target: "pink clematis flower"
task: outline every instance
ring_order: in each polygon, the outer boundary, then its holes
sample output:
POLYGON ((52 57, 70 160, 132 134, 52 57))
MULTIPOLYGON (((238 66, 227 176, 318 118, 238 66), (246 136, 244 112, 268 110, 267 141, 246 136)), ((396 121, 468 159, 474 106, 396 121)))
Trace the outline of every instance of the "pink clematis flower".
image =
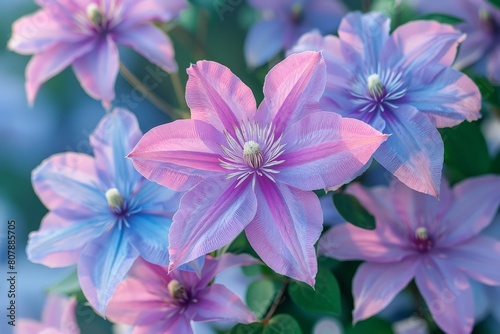
POLYGON ((440 200, 428 195, 416 192, 395 180, 390 186, 365 189, 358 184, 351 185, 346 191, 357 197, 360 201, 376 218, 377 226, 374 231, 363 230, 350 224, 336 225, 320 239, 317 253, 343 260, 365 260, 355 275, 353 283, 355 306, 353 313, 354 321, 365 319, 383 310, 413 278, 435 321, 446 333, 470 333, 474 323, 474 309, 473 294, 468 278, 490 285, 500 285, 500 241, 481 235, 481 231, 491 223, 500 203, 500 176, 482 176, 463 181, 451 189, 442 181, 440 200))
POLYGON ((398 27, 390 36, 390 19, 383 14, 374 12, 366 14, 355 12, 346 15, 342 20, 338 32, 340 37, 332 36, 323 37, 316 33, 310 33, 303 36, 291 52, 300 52, 306 50, 323 50, 328 73, 327 86, 321 105, 326 109, 337 112, 344 116, 362 120, 382 132, 392 134, 373 156, 381 165, 412 189, 438 197, 443 164, 444 148, 442 139, 436 128, 455 126, 465 120, 471 121, 480 118, 481 95, 477 87, 471 79, 450 67, 454 60, 459 42, 463 41, 464 35, 450 26, 431 21, 414 21, 398 27))
POLYGON ((168 268, 151 264, 141 259, 137 259, 128 276, 119 286, 106 311, 106 315, 111 321, 134 326, 132 334, 180 333, 185 334, 194 333, 189 321, 230 321, 244 323, 250 323, 256 321, 255 316, 240 299, 237 295, 221 284, 210 284, 217 274, 231 267, 250 265, 260 263, 249 255, 241 255, 225 254, 218 258, 207 257, 200 276, 192 272, 174 270, 168 274, 168 268))
POLYGON ((360 121, 342 118, 335 113, 321 112, 319 100, 324 90, 326 75, 325 65, 320 52, 306 52, 288 57, 269 72, 264 87, 265 97, 258 110, 250 89, 225 67, 215 62, 201 61, 189 68, 186 98, 191 110, 192 120, 180 120, 155 128, 146 134, 129 155, 138 171, 147 178, 176 190, 191 190, 182 197, 179 211, 175 214, 170 235, 169 255, 173 268, 224 246, 244 230, 250 243, 262 259, 277 272, 313 284, 317 269, 314 245, 322 231, 322 214, 319 200, 312 190, 340 186, 357 176, 372 154, 387 137, 360 121))
POLYGON ((119 68, 119 57, 117 45, 129 46, 167 72, 177 71, 173 47, 169 38, 159 29, 151 23, 156 22, 166 22, 176 16, 186 5, 185 0, 171 0, 167 1, 153 0, 86 0, 80 1, 58 0, 35 0, 43 8, 32 14, 21 18, 13 24, 13 33, 8 45, 10 49, 22 54, 34 54, 26 69, 26 89, 29 102, 33 102, 40 87, 43 83, 72 64, 74 72, 85 91, 92 97, 102 101, 107 106, 115 98, 114 87, 119 68))
POLYGON ((19 321, 14 328, 14 334, 79 334, 80 332, 76 319, 75 310, 77 304, 76 299, 52 294, 47 297, 47 299, 45 303, 41 322, 36 321, 29 319, 19 319, 19 321))

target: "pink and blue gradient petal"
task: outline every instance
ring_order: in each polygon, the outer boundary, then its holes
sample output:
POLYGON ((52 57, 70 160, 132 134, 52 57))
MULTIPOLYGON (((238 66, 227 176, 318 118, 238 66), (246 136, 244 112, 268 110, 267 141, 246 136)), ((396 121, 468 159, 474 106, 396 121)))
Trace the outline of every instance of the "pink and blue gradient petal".
POLYGON ((401 236, 395 233, 381 222, 375 231, 365 230, 346 223, 335 226, 326 232, 320 240, 318 246, 318 254, 344 260, 363 260, 386 264, 401 261, 412 255, 413 251, 401 238, 401 236))
POLYGON ((323 219, 319 200, 314 193, 300 190, 286 185, 276 184, 268 180, 259 180, 256 192, 259 201, 256 215, 252 222, 246 227, 245 232, 248 239, 253 248, 270 268, 279 273, 307 283, 313 287, 317 269, 316 253, 313 246, 319 237, 322 230, 322 223, 323 219))
POLYGON ((74 60, 73 65, 73 69, 84 90, 92 97, 99 100, 103 100, 103 103, 108 107, 115 96, 114 87, 119 68, 119 60, 118 49, 112 38, 110 36, 99 39, 94 50, 85 54, 74 60))
POLYGON ((236 187, 237 181, 226 180, 224 176, 216 176, 207 178, 199 183, 182 197, 179 209, 174 216, 169 238, 170 264, 175 267, 193 260, 203 255, 216 250, 231 242, 250 222, 255 215, 257 208, 257 198, 247 181, 236 187))
POLYGON ((219 144, 225 142, 224 136, 211 125, 201 121, 191 120, 179 120, 174 123, 165 124, 152 129, 139 141, 137 145, 128 156, 132 161, 137 171, 147 178, 175 190, 184 191, 191 188, 203 179, 215 173, 220 173, 226 171, 220 165, 218 158, 221 151, 219 144))
POLYGON ((248 308, 235 293, 231 291, 223 285, 219 284, 213 284, 196 295, 198 302, 186 310, 186 312, 191 319, 195 321, 231 321, 241 323, 250 323, 258 320, 251 312, 248 312, 248 308), (230 308, 226 307, 231 304, 230 308))
POLYGON ((29 62, 26 68, 26 89, 28 102, 32 105, 39 89, 43 83, 54 76, 59 73, 77 59, 91 51, 95 47, 95 43, 93 40, 85 39, 86 40, 66 43, 56 43, 46 50, 36 54, 29 62))
POLYGON ((470 122, 478 118, 477 112, 481 107, 481 95, 477 86, 469 77, 451 68, 436 63, 432 63, 413 71, 412 78, 413 85, 408 91, 408 95, 407 102, 411 104, 426 115, 437 128, 456 126, 465 120, 470 122))
POLYGON ((500 204, 500 196, 497 195, 500 188, 500 176, 494 175, 487 175, 464 180, 456 185, 453 190, 455 201, 453 205, 443 218, 443 222, 449 227, 443 242, 447 245, 451 246, 467 240, 477 235, 492 222, 495 215, 500 204))
POLYGON ((356 322, 363 319, 366 319, 378 313, 382 310, 394 299, 396 295, 408 285, 415 275, 419 262, 415 257, 410 257, 406 259, 395 263, 364 263, 358 269, 353 280, 353 293, 355 304, 355 308, 353 312, 353 321, 356 322))
POLYGON ((139 254, 137 250, 130 245, 127 238, 124 226, 115 226, 114 228, 95 239, 85 247, 81 254, 79 262, 78 271, 79 282, 82 290, 90 304, 95 308, 97 312, 103 315, 109 302, 120 282, 122 281, 139 254))
POLYGON ((283 61, 272 68, 266 77, 264 85, 264 99, 257 112, 257 119, 266 122, 271 120, 275 128, 275 135, 278 136, 282 134, 287 127, 304 117, 319 110, 319 101, 325 89, 326 78, 325 64, 320 52, 314 52, 308 51, 299 54, 295 54, 288 57, 283 61))
POLYGON ((303 190, 312 190, 338 187, 350 180, 354 179, 371 158, 374 152, 387 137, 361 121, 339 117, 336 113, 320 112, 305 117, 289 127, 284 135, 283 139, 287 144, 287 152, 280 157, 285 161, 280 168, 280 173, 276 176, 279 181, 303 190))
POLYGON ((151 62, 160 66, 164 70, 168 72, 177 72, 178 68, 174 56, 174 51, 172 43, 169 37, 156 27, 149 24, 143 24, 135 26, 131 29, 117 30, 114 36, 115 43, 128 46, 134 49, 138 53, 142 55, 151 62), (148 36, 148 38, 144 38, 144 36, 148 36))
POLYGON ((394 174, 398 179, 413 189, 430 195, 437 196, 439 191, 443 161, 444 149, 440 134, 427 118, 415 108, 410 106, 401 106, 394 111, 390 111, 384 118, 387 124, 384 132, 392 134, 380 147, 374 154, 375 159, 390 172, 394 174))
POLYGON ((362 56, 367 68, 376 69, 380 54, 386 42, 389 38, 390 26, 390 19, 382 13, 372 12, 364 15, 359 12, 353 12, 344 16, 341 22, 338 30, 338 34, 343 43, 348 44, 362 56))
POLYGON ((397 28, 392 34, 381 53, 381 57, 386 59, 394 66, 407 66, 410 68, 423 66, 435 62, 448 66, 452 65, 455 59, 457 51, 457 46, 465 39, 465 35, 451 26, 433 21, 412 21, 397 28))
POLYGON ((226 131, 232 135, 235 135, 234 128, 242 121, 253 119, 256 111, 256 103, 251 90, 237 77, 226 67, 214 62, 206 61, 199 61, 187 70, 189 77, 186 87, 186 100, 188 105, 191 110, 191 118, 194 120, 202 121, 212 125, 220 131, 226 131))
POLYGON ((433 318, 442 330, 449 333, 466 334, 471 333, 474 323, 474 303, 472 290, 469 282, 466 276, 457 269, 452 267, 443 260, 429 259, 424 259, 424 265, 421 266, 415 277, 415 281, 419 290, 427 304, 433 318))

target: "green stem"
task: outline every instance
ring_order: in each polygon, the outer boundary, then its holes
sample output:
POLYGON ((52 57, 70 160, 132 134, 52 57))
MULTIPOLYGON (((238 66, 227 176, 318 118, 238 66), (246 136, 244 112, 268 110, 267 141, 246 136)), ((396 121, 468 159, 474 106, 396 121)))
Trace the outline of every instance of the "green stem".
POLYGON ((285 279, 280 289, 276 295, 274 301, 265 317, 262 321, 263 324, 267 324, 270 320, 271 319, 280 303, 283 296, 289 283, 289 279, 285 279))
POLYGON ((184 95, 183 87, 181 83, 180 78, 177 72, 173 73, 171 73, 170 76, 175 93, 177 99, 180 107, 183 109, 187 110, 189 109, 186 103, 186 101, 184 95))
POLYGON ((124 64, 120 62, 119 67, 121 73, 124 78, 136 89, 146 98, 150 101, 163 112, 167 115, 174 120, 180 118, 189 118, 189 116, 183 111, 179 109, 172 107, 150 89, 143 84, 124 64))

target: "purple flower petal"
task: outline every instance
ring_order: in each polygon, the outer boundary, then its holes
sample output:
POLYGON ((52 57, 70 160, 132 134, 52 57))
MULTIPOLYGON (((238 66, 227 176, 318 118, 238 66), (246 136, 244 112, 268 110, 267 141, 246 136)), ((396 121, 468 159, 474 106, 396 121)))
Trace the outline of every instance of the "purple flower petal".
POLYGON ((390 38, 385 45, 380 57, 386 59, 395 67, 404 64, 410 68, 418 66, 423 66, 429 63, 438 62, 444 65, 451 66, 456 56, 458 44, 465 38, 464 34, 451 26, 433 21, 412 21, 399 27, 392 33, 390 38))
POLYGON ((497 85, 500 84, 500 46, 496 45, 488 56, 486 65, 487 69, 488 77, 490 81, 497 85))
POLYGON ((400 235, 396 233, 382 221, 379 222, 375 231, 361 229, 348 223, 338 225, 333 227, 324 234, 320 240, 318 247, 319 254, 342 260, 365 260, 380 263, 389 263, 403 260, 414 253, 410 246, 402 240, 400 235))
POLYGON ((138 253, 134 248, 130 246, 126 236, 124 226, 115 226, 114 228, 89 243, 82 252, 80 257, 78 269, 78 275, 81 288, 90 304, 93 305, 100 314, 104 315, 108 303, 115 292, 116 288, 123 279, 137 257, 138 253))
POLYGON ((317 262, 314 245, 318 239, 322 229, 322 215, 320 203, 315 194, 284 185, 277 184, 261 179, 256 189, 256 194, 259 201, 256 215, 252 222, 246 227, 245 232, 252 247, 268 266, 278 273, 282 274, 307 283, 313 287, 317 270, 317 262))
POLYGON ((121 30, 119 29, 115 32, 114 39, 116 43, 128 46, 132 48, 137 52, 141 54, 154 64, 158 64, 164 70, 168 72, 177 72, 177 64, 174 57, 174 49, 170 38, 163 32, 151 24, 141 24, 128 29, 121 30), (145 35, 149 38, 144 38, 145 35))
POLYGON ((262 20, 255 23, 249 30, 245 41, 244 50, 245 59, 248 65, 252 67, 258 67, 270 60, 283 48, 286 35, 286 21, 278 18, 270 20, 262 20))
POLYGON ((448 257, 447 260, 470 276, 476 280, 489 285, 500 285, 500 270, 497 269, 500 267, 500 243, 498 240, 488 237, 482 236, 478 236, 470 240, 458 245, 447 253, 448 257))
POLYGON ((106 315, 111 321, 130 325, 143 326, 163 322, 167 312, 163 308, 164 302, 156 296, 162 292, 168 294, 167 286, 160 286, 155 290, 150 290, 144 289, 144 285, 143 281, 135 278, 130 278, 122 282, 118 287, 106 310, 106 315))
POLYGON ((474 304, 472 290, 466 276, 458 270, 452 267, 444 261, 437 262, 436 258, 433 259, 427 258, 417 273, 415 281, 419 290, 426 302, 432 316, 441 329, 449 333, 465 334, 471 333, 474 322, 474 304))
POLYGON ((457 244, 470 238, 475 236, 491 223, 497 211, 500 201, 498 194, 500 187, 500 176, 488 175, 468 179, 456 185, 453 190, 455 201, 453 205, 443 218, 443 222, 442 227, 446 226, 446 230, 442 232, 444 236, 443 244, 449 246, 457 244))
POLYGON ((99 183, 93 159, 89 156, 84 154, 68 152, 54 155, 42 162, 32 173, 32 181, 35 192, 47 208, 52 210, 61 207, 69 211, 73 208, 83 206, 87 212, 100 212, 107 208, 103 202, 104 194, 97 186, 99 183))
MULTIPOLYGON (((49 294, 45 303, 42 316, 42 323, 48 327, 61 329, 69 333, 78 333, 79 331, 75 314, 75 310, 77 303, 75 298, 64 297, 53 294, 49 294)), ((27 333, 34 333, 32 332, 24 332, 27 333)))
POLYGON ((193 321, 232 321, 242 323, 250 323, 257 320, 253 314, 237 295, 221 284, 212 284, 212 285, 196 294, 197 303, 189 305, 191 306, 186 312, 193 321))
POLYGON ((262 0, 248 0, 248 1, 250 5, 259 9, 266 10, 282 10, 286 8, 288 8, 292 5, 293 5, 294 0, 276 0, 272 1, 262 0))
POLYGON ((222 247, 233 240, 255 216, 257 200, 248 180, 236 187, 237 181, 227 181, 224 176, 215 176, 207 178, 199 183, 182 197, 179 211, 174 215, 173 222, 169 236, 169 249, 171 266, 176 267, 222 247))
POLYGON ((30 261, 43 264, 50 267, 62 267, 75 264, 78 261, 80 253, 85 246, 106 231, 114 221, 111 216, 107 219, 97 218, 95 213, 83 210, 80 210, 79 214, 49 212, 44 218, 42 222, 42 230, 30 233, 26 252, 30 261))
POLYGON ((115 98, 114 87, 119 68, 119 59, 117 47, 111 36, 106 36, 98 40, 95 50, 79 57, 73 63, 73 69, 80 83, 86 92, 93 98, 101 100, 107 105, 115 98))
POLYGON ((67 43, 56 43, 46 50, 32 57, 26 68, 26 89, 29 104, 33 102, 41 85, 46 81, 63 70, 79 57, 87 53, 95 47, 94 41, 90 40, 78 41, 67 43))
POLYGON ((378 313, 386 307, 402 289, 406 287, 413 278, 418 267, 419 263, 415 256, 399 262, 379 264, 380 263, 364 263, 358 269, 353 280, 353 293, 355 304, 355 308, 353 312, 353 321, 356 322, 370 317, 378 313))
POLYGON ((75 35, 62 29, 59 23, 51 15, 50 11, 44 10, 40 10, 32 14, 24 16, 14 22, 12 29, 12 37, 8 43, 8 48, 21 54, 30 54, 43 52, 58 44, 63 41, 68 42, 70 41, 75 42, 75 35), (43 23, 43 29, 40 28, 41 23, 43 23))
POLYGON ((143 258, 148 261, 160 265, 168 265, 169 259, 167 245, 168 247, 168 237, 170 229, 171 219, 166 213, 161 213, 157 215, 153 213, 149 213, 146 211, 141 215, 136 215, 129 219, 130 228, 127 231, 127 237, 132 247, 134 247, 143 258))
POLYGON ((134 30, 134 25, 146 22, 158 21, 163 22, 168 21, 178 16, 180 11, 186 8, 187 4, 185 0, 171 0, 167 1, 149 0, 143 0, 139 2, 135 1, 123 1, 123 20, 122 24, 134 30))
POLYGON ((256 103, 251 90, 237 77, 226 67, 215 62, 207 61, 199 61, 187 70, 189 77, 186 87, 186 101, 191 110, 191 119, 205 122, 211 124, 220 131, 226 131, 235 137, 234 128, 238 126, 240 121, 245 121, 254 117, 256 109, 256 103))
POLYGON ((180 191, 188 190, 204 178, 219 172, 227 171, 220 166, 219 155, 221 151, 219 144, 225 142, 224 136, 212 126, 204 122, 191 120, 177 120, 177 121, 154 128, 144 135, 136 146, 128 156, 133 162, 135 168, 145 177, 172 189, 180 191))
POLYGON ((90 137, 90 143, 94 153, 96 166, 101 182, 105 184, 108 189, 116 187, 121 194, 129 194, 139 181, 141 177, 136 171, 129 160, 125 158, 126 154, 134 147, 142 136, 142 132, 139 128, 138 122, 135 115, 123 109, 117 109, 103 117, 90 137))
POLYGON ((406 102, 415 107, 426 115, 437 128, 455 126, 465 120, 471 121, 476 120, 481 116, 476 111, 481 108, 481 95, 475 83, 467 76, 451 68, 436 63, 432 63, 413 71, 412 76, 412 86, 409 90, 406 102))
POLYGON ((307 51, 299 54, 294 54, 289 56, 270 70, 266 77, 264 87, 264 94, 265 98, 259 108, 257 116, 260 120, 266 123, 272 120, 275 127, 275 136, 280 136, 288 126, 309 114, 320 110, 319 105, 319 100, 324 90, 326 81, 325 64, 320 52, 307 51))
POLYGON ((389 39, 390 23, 390 19, 382 13, 372 12, 364 15, 359 12, 353 12, 344 16, 340 24, 338 31, 339 36, 342 42, 352 46, 357 52, 363 56, 367 68, 376 69, 380 53, 385 43, 389 39))
POLYGON ((362 167, 368 162, 375 151, 387 137, 361 121, 350 119, 345 119, 334 113, 326 112, 318 112, 305 117, 296 123, 290 126, 284 134, 283 141, 287 143, 286 152, 279 158, 285 161, 279 168, 280 173, 275 176, 277 180, 303 190, 309 190, 329 188, 334 188, 348 182, 357 176, 362 167))
POLYGON ((390 133, 391 135, 380 147, 374 154, 375 159, 402 182, 411 188, 424 193, 432 195, 437 197, 439 193, 439 186, 441 178, 441 172, 443 161, 444 148, 440 134, 427 118, 416 109, 410 106, 400 106, 394 111, 388 111, 385 117, 386 124, 385 133, 390 133))

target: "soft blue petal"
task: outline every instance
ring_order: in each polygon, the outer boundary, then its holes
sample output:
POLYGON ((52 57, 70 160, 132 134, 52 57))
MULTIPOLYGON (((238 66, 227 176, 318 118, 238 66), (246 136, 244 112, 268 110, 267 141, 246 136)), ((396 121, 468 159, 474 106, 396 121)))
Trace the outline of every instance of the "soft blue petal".
POLYGON ((109 215, 95 215, 92 213, 83 214, 82 212, 79 216, 73 215, 69 218, 54 212, 49 212, 44 218, 42 222, 42 228, 38 231, 30 233, 26 252, 30 261, 43 264, 52 267, 64 267, 76 263, 79 255, 82 250, 87 244, 100 236, 115 220, 109 215))
POLYGON ((80 257, 78 265, 78 273, 80 286, 90 304, 102 315, 104 315, 105 309, 116 289, 118 285, 123 279, 137 257, 138 253, 134 248, 130 246, 126 236, 124 228, 118 225, 90 243, 85 247, 80 257))
POLYGON ((246 38, 244 48, 244 52, 247 64, 252 67, 257 67, 262 65, 273 58, 284 46, 287 24, 284 20, 262 20, 255 23, 250 29, 246 38))
POLYGON ((203 268, 205 261, 205 256, 201 256, 196 259, 192 261, 182 265, 177 268, 180 270, 195 272, 200 279, 201 275, 201 272, 203 268))
POLYGON ((100 122, 90 137, 90 142, 93 148, 94 152, 97 169, 102 182, 109 188, 117 188, 122 195, 126 196, 131 192, 135 182, 140 179, 140 175, 134 168, 131 161, 125 157, 133 148, 142 136, 137 120, 134 114, 123 109, 116 109, 111 113, 107 114, 100 122))
POLYGON ((142 257, 149 262, 160 265, 168 265, 169 261, 168 248, 168 236, 172 219, 168 216, 159 214, 157 215, 143 212, 133 216, 128 219, 128 223, 131 227, 126 229, 126 234, 131 246, 135 248, 142 257))

